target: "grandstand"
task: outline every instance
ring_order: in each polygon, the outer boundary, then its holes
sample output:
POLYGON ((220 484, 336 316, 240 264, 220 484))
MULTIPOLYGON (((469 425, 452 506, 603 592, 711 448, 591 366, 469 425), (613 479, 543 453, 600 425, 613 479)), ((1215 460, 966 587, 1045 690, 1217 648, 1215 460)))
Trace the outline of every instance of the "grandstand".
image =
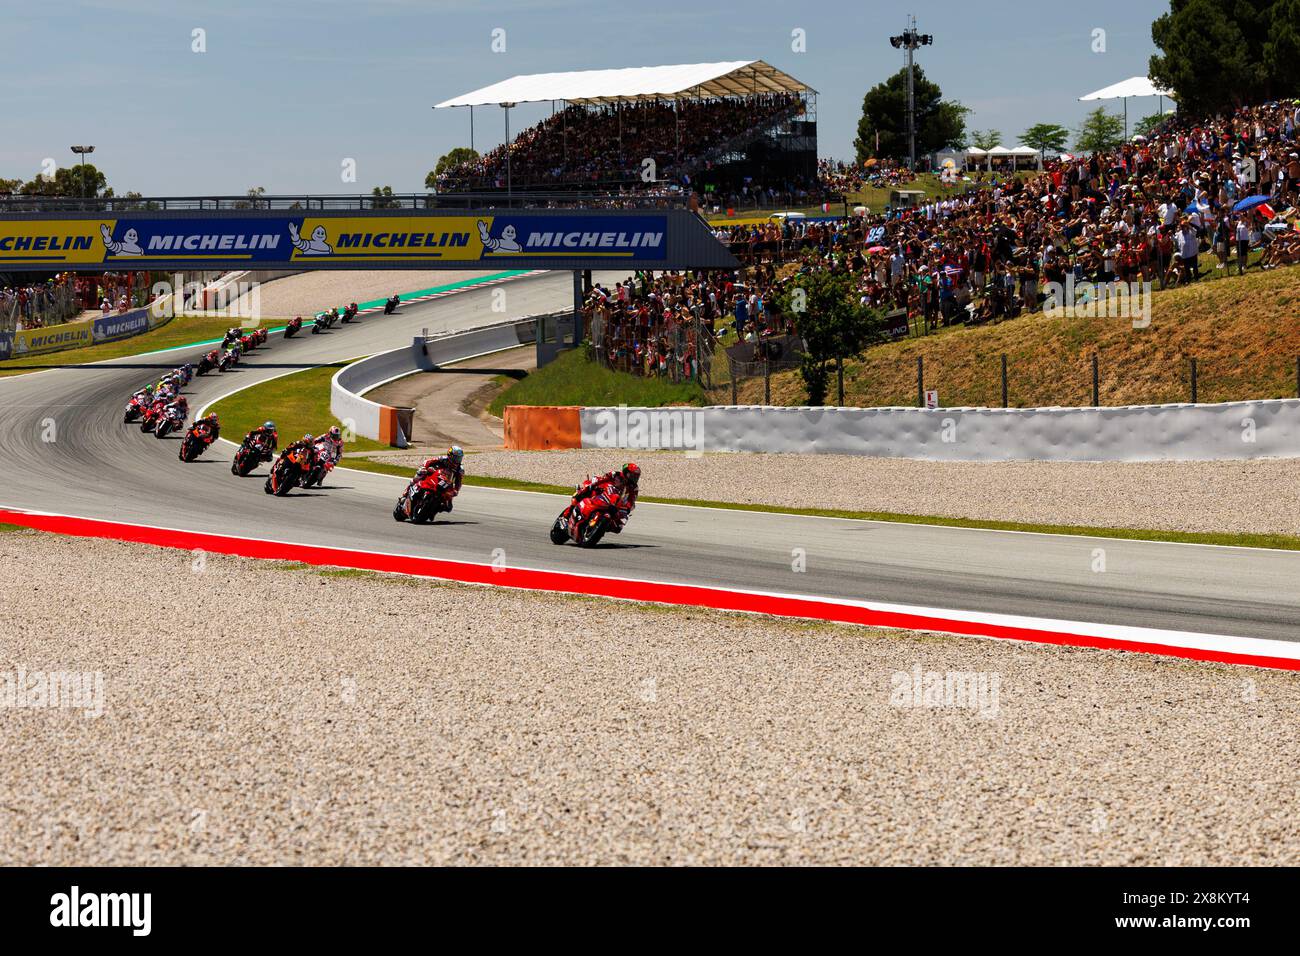
POLYGON ((438 103, 435 108, 469 108, 482 106, 499 106, 508 111, 519 103, 552 102, 552 114, 495 149, 442 175, 438 192, 582 189, 587 192, 674 191, 689 186, 708 198, 747 194, 759 183, 788 194, 817 180, 816 90, 761 60, 522 75, 438 103), (653 161, 654 181, 645 182, 646 158, 653 161))

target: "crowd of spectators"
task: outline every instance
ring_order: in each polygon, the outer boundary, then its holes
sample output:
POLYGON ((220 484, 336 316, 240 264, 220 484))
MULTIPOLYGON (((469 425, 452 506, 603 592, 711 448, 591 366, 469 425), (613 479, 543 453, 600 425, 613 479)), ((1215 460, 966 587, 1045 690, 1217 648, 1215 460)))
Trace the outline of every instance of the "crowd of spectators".
POLYGON ((69 321, 86 310, 98 310, 104 315, 128 310, 132 300, 132 275, 123 274, 83 275, 65 271, 40 282, 16 282, 0 286, 0 327, 11 329, 36 329, 69 321))
MULTIPOLYGON (((1000 179, 910 208, 838 219, 795 219, 714 229, 745 266, 739 273, 640 274, 611 290, 597 287, 587 302, 588 317, 602 333, 598 347, 608 365, 643 374, 691 375, 703 348, 735 338, 759 342, 766 336, 796 331, 795 317, 779 313, 781 287, 814 270, 848 271, 854 278, 862 304, 885 310, 906 310, 909 320, 929 326, 1002 320, 1044 308, 1048 283, 1149 282, 1162 288, 1196 282, 1217 271, 1238 272, 1300 262, 1300 102, 1248 107, 1209 121, 1169 123, 1147 141, 1139 138, 1112 151, 1051 161, 1036 177, 1000 179), (1252 197, 1258 197, 1239 213, 1234 207, 1252 197)), ((821 175, 836 177, 845 189, 858 185, 854 170, 823 167, 821 175)))
POLYGON ((1264 270, 1300 260, 1300 233, 1295 229, 1296 206, 1300 204, 1300 107, 1293 103, 1246 108, 1212 121, 1169 124, 1149 140, 1138 139, 1113 151, 1050 162, 1042 174, 1030 179, 1011 178, 969 188, 964 195, 933 199, 919 207, 831 222, 789 221, 718 229, 716 233, 745 263, 797 263, 798 271, 844 268, 856 276, 863 304, 886 309, 903 309, 933 324, 995 320, 1042 308, 1047 283, 1151 282, 1163 288, 1197 281, 1217 270, 1244 271, 1255 261, 1264 270), (1233 207, 1255 195, 1271 200, 1238 212, 1233 207))
POLYGON ((688 165, 702 163, 736 137, 751 130, 769 126, 803 110, 801 97, 793 94, 768 94, 746 97, 677 101, 647 101, 604 106, 571 105, 522 132, 511 142, 441 174, 437 184, 439 192, 505 187, 507 176, 507 151, 510 158, 510 180, 515 187, 592 186, 643 181, 643 159, 650 158, 656 162, 655 179, 667 179, 688 165))

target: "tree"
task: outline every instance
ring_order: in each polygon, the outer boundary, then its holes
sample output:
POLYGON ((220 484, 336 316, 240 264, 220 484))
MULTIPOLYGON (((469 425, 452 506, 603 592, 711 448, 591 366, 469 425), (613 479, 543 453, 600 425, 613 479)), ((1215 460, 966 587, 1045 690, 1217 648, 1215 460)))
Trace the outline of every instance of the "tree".
POLYGON ((1075 146, 1076 150, 1087 153, 1105 152, 1118 148, 1124 142, 1124 122, 1122 116, 1108 113, 1104 107, 1099 107, 1088 114, 1079 130, 1075 146))
POLYGON ((782 311, 794 315, 797 329, 804 342, 805 350, 801 371, 809 405, 824 405, 832 367, 837 371, 839 403, 843 405, 843 360, 859 353, 871 342, 881 337, 884 324, 881 313, 860 305, 853 276, 847 272, 819 271, 798 276, 779 294, 778 301, 782 311))
POLYGON ((1168 118, 1160 113, 1154 113, 1136 121, 1133 126, 1134 134, 1149 137, 1154 129, 1168 118))
POLYGON ((45 178, 41 173, 20 187, 19 192, 24 195, 50 197, 93 197, 108 194, 106 177, 90 162, 57 168, 51 178, 45 178))
POLYGON ((1171 0, 1170 10, 1152 24, 1152 39, 1161 52, 1150 58, 1149 73, 1154 82, 1171 89, 1181 109, 1199 116, 1280 97, 1294 96, 1300 86, 1300 0, 1171 0))
POLYGON ((970 135, 971 143, 975 146, 986 151, 995 147, 1002 145, 1002 132, 995 130, 973 130, 970 135))
POLYGON ((1048 150, 1059 154, 1064 151, 1068 142, 1070 131, 1065 127, 1055 124, 1040 123, 1032 126, 1022 134, 1021 139, 1025 145, 1038 150, 1040 154, 1040 158, 1045 160, 1045 155, 1048 150))
MULTIPOLYGON (((908 155, 907 120, 907 72, 906 67, 884 82, 870 89, 864 96, 862 113, 855 142, 856 158, 859 164, 871 157, 904 160, 908 155)), ((924 72, 919 67, 915 69, 916 147, 918 156, 943 149, 963 147, 966 138, 965 118, 969 110, 956 101, 943 101, 941 88, 926 79, 924 72)))
POLYGON ((476 161, 479 157, 479 152, 467 147, 457 147, 440 157, 434 169, 426 176, 425 183, 426 188, 431 190, 436 188, 438 177, 461 164, 476 161))
POLYGON ((386 208, 395 208, 400 206, 400 201, 394 197, 392 186, 376 187, 372 189, 372 207, 377 209, 386 208))

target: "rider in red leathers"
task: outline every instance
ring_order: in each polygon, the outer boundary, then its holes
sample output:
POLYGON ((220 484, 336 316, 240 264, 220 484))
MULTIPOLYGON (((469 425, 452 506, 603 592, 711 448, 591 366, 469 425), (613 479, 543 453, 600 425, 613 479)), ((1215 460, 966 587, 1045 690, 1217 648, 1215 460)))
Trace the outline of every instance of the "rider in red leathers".
MULTIPOLYGON (((462 466, 463 450, 459 445, 452 445, 444 455, 427 459, 417 471, 404 494, 404 498, 409 498, 412 490, 421 481, 429 475, 438 470, 445 470, 451 475, 454 485, 453 499, 459 492, 462 486, 464 474, 462 466)), ((453 503, 450 499, 447 504, 447 511, 451 512, 453 503)))

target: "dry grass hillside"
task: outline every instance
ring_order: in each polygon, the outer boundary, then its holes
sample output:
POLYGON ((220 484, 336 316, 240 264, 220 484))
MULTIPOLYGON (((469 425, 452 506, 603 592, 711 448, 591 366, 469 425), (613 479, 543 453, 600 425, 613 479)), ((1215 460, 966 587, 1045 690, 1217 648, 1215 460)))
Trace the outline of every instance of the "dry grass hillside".
MULTIPOLYGON (((876 347, 845 365, 845 405, 864 406, 916 405, 916 357, 924 357, 926 388, 937 388, 942 406, 1000 406, 1000 355, 1008 355, 1010 405, 1014 407, 1091 405, 1091 355, 1099 355, 1101 405, 1170 403, 1190 400, 1189 359, 1198 360, 1199 402, 1296 397, 1296 361, 1300 353, 1300 269, 1290 268, 1154 293, 1150 327, 1137 329, 1129 319, 1026 316, 994 326, 949 329, 930 336, 876 347)), ((772 404, 801 405, 807 400, 798 372, 773 377, 772 404)), ((741 404, 760 404, 764 396, 762 378, 745 382, 738 392, 741 404)), ((729 389, 712 397, 716 401, 730 403, 729 389)))

